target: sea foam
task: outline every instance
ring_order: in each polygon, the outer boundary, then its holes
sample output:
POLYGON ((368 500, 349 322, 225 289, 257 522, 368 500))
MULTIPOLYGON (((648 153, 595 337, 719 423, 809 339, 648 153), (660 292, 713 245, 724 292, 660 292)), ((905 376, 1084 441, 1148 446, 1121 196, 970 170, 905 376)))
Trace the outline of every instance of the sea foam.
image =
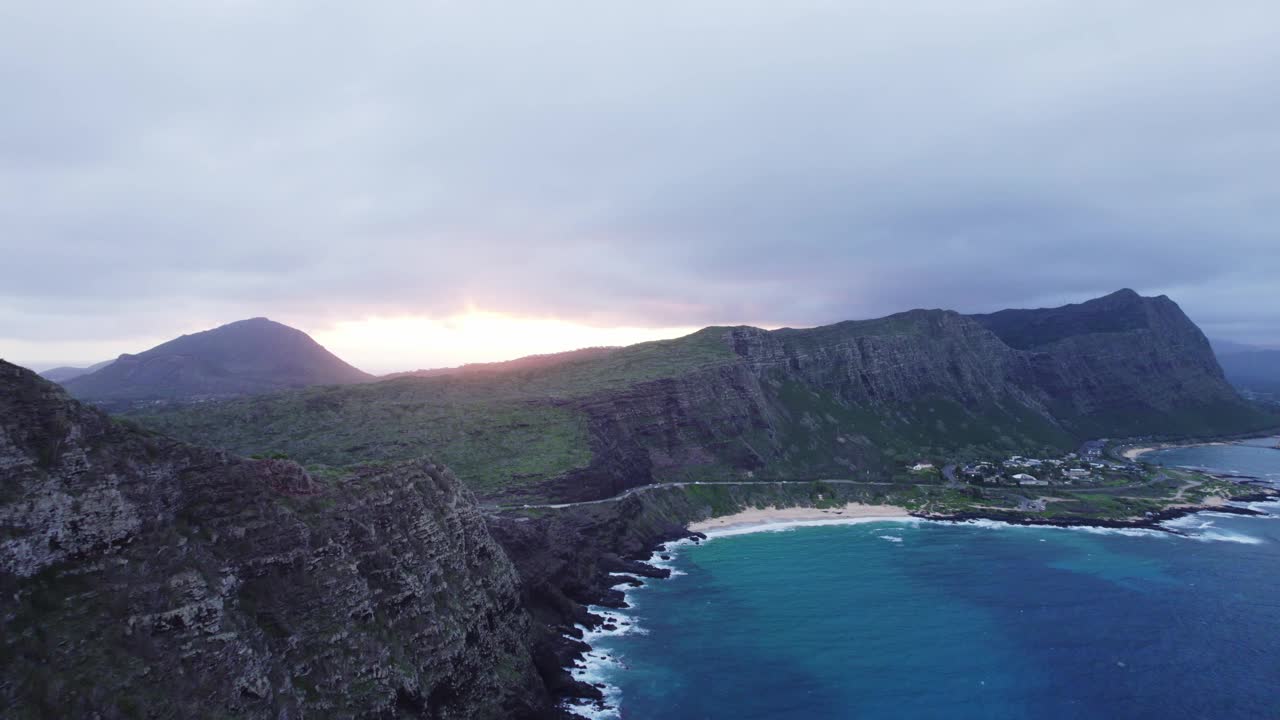
MULTIPOLYGON (((1176 519, 1162 522, 1161 526, 1175 532, 1165 532, 1148 528, 1116 528, 1089 526, 1057 526, 1047 525, 1025 526, 987 519, 969 520, 959 524, 990 529, 1030 528, 1067 530, 1098 535, 1116 535, 1132 537, 1169 538, 1182 538, 1205 542, 1230 542, 1244 544, 1259 544, 1265 542, 1260 538, 1215 527, 1213 521, 1202 519, 1208 513, 1196 513, 1176 519)), ((1220 513, 1219 516, 1236 517, 1220 513)))
MULTIPOLYGON (((604 699, 603 707, 594 702, 586 700, 571 700, 564 703, 562 708, 592 720, 610 720, 620 718, 619 709, 620 689, 608 681, 611 674, 626 667, 619 655, 596 647, 599 640, 603 638, 648 633, 636 621, 634 617, 611 608, 588 606, 589 611, 604 618, 602 625, 591 630, 579 624, 574 627, 582 632, 582 640, 592 647, 585 653, 581 665, 569 669, 575 679, 592 685, 600 689, 604 699), (611 625, 614 629, 607 629, 604 625, 611 625)), ((634 589, 624 583, 614 587, 626 587, 634 589)))
POLYGON ((1263 540, 1256 537, 1224 529, 1217 527, 1215 518, 1234 518, 1238 516, 1210 511, 1196 513, 1179 518, 1163 522, 1161 526, 1177 531, 1182 537, 1203 542, 1231 542, 1243 544, 1262 544, 1263 540))
POLYGON ((888 517, 839 518, 810 520, 790 520, 763 522, 756 524, 726 527, 707 531, 705 534, 708 540, 764 532, 787 532, 804 527, 817 527, 890 522, 912 524, 922 522, 920 518, 888 516, 888 517))
POLYGON ((955 524, 994 530, 1023 529, 1062 530, 1081 532, 1100 535, 1119 535, 1133 537, 1172 537, 1169 533, 1147 528, 1115 528, 1092 526, 1025 525, 989 519, 973 519, 959 522, 943 520, 933 521, 948 524, 955 524))

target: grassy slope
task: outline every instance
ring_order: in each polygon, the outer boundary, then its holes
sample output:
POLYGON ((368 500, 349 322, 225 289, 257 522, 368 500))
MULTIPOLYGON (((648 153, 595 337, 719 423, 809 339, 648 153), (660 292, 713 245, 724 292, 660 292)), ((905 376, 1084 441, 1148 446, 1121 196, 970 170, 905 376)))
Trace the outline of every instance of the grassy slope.
MULTIPOLYGON (((708 328, 683 338, 640 344, 601 356, 576 359, 554 366, 502 372, 467 372, 427 378, 402 378, 366 385, 317 388, 227 402, 163 409, 134 416, 146 426, 180 437, 251 455, 284 454, 318 471, 370 461, 397 460, 432 454, 449 466, 482 496, 531 485, 587 466, 591 459, 587 420, 571 401, 647 381, 678 376, 734 362, 723 328, 708 328)), ((1150 434, 1153 418, 1081 418, 1074 437, 1011 399, 980 405, 963 405, 944 397, 923 397, 909 404, 878 408, 851 405, 783 375, 765 376, 762 383, 770 413, 770 430, 718 428, 706 462, 657 469, 656 478, 668 481, 744 479, 743 458, 753 456, 766 460, 753 477, 788 479, 839 477, 866 479, 904 478, 903 466, 917 458, 965 460, 1013 450, 1052 454, 1074 447, 1079 437, 1150 434)), ((920 331, 910 312, 878 320, 843 323, 809 331, 779 330, 793 347, 819 348, 849 337, 920 331)), ((1198 411, 1175 423, 1180 434, 1209 433, 1230 418, 1198 411)), ((718 417, 716 407, 697 407, 698 416, 718 417)), ((671 433, 690 433, 691 428, 672 426, 671 433)))
POLYGON ((282 455, 299 460, 317 471, 375 460, 400 460, 431 454, 443 461, 479 493, 497 492, 510 485, 532 482, 588 465, 590 457, 585 418, 560 401, 732 361, 732 354, 722 339, 724 328, 709 328, 683 338, 639 344, 599 358, 572 361, 555 367, 505 373, 466 373, 427 378, 402 378, 366 385, 315 388, 224 402, 175 407, 138 413, 131 416, 148 427, 182 438, 222 447, 247 455, 282 455))

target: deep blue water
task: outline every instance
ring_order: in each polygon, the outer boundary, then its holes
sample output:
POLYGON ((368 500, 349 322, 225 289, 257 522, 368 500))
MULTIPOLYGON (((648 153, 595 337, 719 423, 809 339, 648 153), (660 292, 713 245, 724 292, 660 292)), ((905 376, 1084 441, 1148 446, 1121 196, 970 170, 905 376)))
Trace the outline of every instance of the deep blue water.
POLYGON ((802 528, 715 538, 701 546, 679 546, 670 565, 683 574, 628 593, 634 607, 621 615, 628 633, 591 637, 595 650, 588 676, 608 684, 619 709, 611 716, 636 719, 877 718, 1280 718, 1280 504, 1270 504, 1267 519, 1203 513, 1174 522, 1192 538, 1147 531, 1109 531, 904 522, 802 528))

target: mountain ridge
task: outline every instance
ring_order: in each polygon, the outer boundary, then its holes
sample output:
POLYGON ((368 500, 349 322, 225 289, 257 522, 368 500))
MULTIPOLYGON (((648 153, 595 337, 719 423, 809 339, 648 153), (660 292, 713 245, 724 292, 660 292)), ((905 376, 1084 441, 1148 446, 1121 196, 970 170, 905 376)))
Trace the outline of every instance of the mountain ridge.
POLYGON ((668 481, 842 477, 889 480, 910 457, 1071 449, 1083 439, 1106 436, 1219 434, 1277 424, 1241 398, 1225 380, 1203 335, 1172 300, 1123 291, 1096 300, 1049 310, 972 316, 946 310, 913 310, 884 317, 805 329, 764 330, 745 326, 707 328, 681 338, 633 345, 595 358, 517 371, 400 378, 356 387, 307 390, 204 405, 198 411, 140 413, 135 419, 164 432, 246 453, 284 453, 305 463, 338 467, 373 460, 405 459, 432 447, 483 497, 517 502, 521 497, 578 500, 609 496, 638 485, 668 481), (1027 349, 1010 346, 990 325, 1027 349))
POLYGON ((148 402, 186 402, 256 394, 305 386, 367 382, 374 378, 339 359, 301 331, 263 317, 257 317, 230 323, 208 330, 184 335, 137 354, 123 354, 100 370, 66 380, 63 385, 76 397, 117 410, 148 402))
POLYGON ((56 383, 64 383, 75 378, 95 372, 113 363, 115 360, 111 359, 83 367, 67 366, 61 366, 47 369, 37 373, 42 377, 56 383))

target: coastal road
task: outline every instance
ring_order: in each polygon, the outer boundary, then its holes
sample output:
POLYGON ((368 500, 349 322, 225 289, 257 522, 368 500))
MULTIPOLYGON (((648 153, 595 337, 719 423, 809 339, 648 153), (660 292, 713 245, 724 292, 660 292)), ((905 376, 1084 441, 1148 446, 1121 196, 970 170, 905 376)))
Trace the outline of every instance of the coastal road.
POLYGON ((946 480, 947 487, 952 488, 956 488, 961 486, 960 481, 955 477, 956 464, 946 464, 942 469, 942 474, 946 480))
POLYGON ((904 486, 940 487, 935 483, 905 483, 877 482, 840 479, 819 479, 813 480, 766 481, 730 481, 726 482, 700 481, 657 483, 634 487, 614 496, 594 500, 560 503, 523 504, 491 506, 495 510, 534 509, 560 509, 617 502, 639 493, 666 488, 704 485, 715 486, 801 485, 816 483, 879 486, 904 486))
MULTIPOLYGON (((842 479, 792 480, 760 481, 730 481, 726 482, 700 481, 657 483, 634 487, 614 496, 591 500, 561 503, 518 504, 489 506, 490 510, 497 511, 527 509, 561 509, 611 503, 620 501, 637 494, 665 488, 696 486, 700 485, 719 486, 799 485, 816 483, 875 486, 904 486, 957 488, 966 486, 955 477, 956 464, 948 464, 941 469, 946 484, 930 483, 900 483, 865 481, 842 479)), ((1108 494, 1145 487, 1164 480, 1166 476, 1162 473, 1155 479, 1125 486, 1090 488, 1088 492, 1108 494)), ((1018 496, 1024 503, 1019 509, 1031 509, 1029 505, 1037 501, 1018 496)))

